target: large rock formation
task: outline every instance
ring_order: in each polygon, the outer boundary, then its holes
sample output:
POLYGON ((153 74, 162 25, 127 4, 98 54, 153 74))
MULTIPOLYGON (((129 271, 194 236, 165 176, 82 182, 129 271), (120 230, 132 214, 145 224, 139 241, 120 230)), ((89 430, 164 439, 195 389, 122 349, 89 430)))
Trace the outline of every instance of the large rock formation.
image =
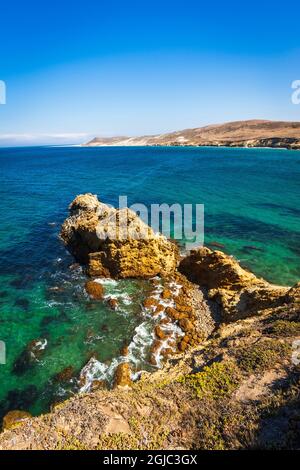
POLYGON ((288 287, 275 286, 263 280, 258 278, 253 274, 243 269, 233 257, 227 255, 220 251, 212 251, 207 248, 201 248, 191 252, 189 256, 185 257, 181 262, 178 269, 191 281, 208 290, 208 296, 219 304, 224 321, 232 321, 255 314, 267 308, 271 308, 291 302, 297 301, 300 289, 299 284, 290 290, 288 287))
POLYGON ((157 275, 168 275, 175 271, 178 259, 178 250, 176 245, 166 239, 163 235, 156 233, 139 218, 136 213, 127 208, 121 209, 116 209, 100 202, 96 196, 91 194, 78 195, 69 207, 70 215, 65 221, 61 230, 61 237, 69 250, 75 257, 79 261, 87 266, 89 276, 98 276, 118 278, 140 277, 145 278, 157 275))

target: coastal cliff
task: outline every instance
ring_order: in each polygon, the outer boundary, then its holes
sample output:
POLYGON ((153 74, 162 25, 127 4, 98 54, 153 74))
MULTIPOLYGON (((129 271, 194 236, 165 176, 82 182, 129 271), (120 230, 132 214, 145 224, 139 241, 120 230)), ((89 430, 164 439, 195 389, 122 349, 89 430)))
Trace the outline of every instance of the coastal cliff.
POLYGON ((137 137, 97 137, 83 145, 88 147, 103 146, 212 146, 243 147, 252 148, 257 147, 270 148, 300 149, 300 122, 269 121, 265 120, 250 120, 248 121, 239 121, 222 124, 213 125, 163 134, 137 137))
MULTIPOLYGON (((123 362, 117 368, 112 389, 98 384, 62 403, 54 404, 50 413, 32 419, 25 410, 13 410, 3 421, 4 432, 0 436, 0 449, 121 449, 207 449, 300 448, 300 377, 298 344, 300 340, 300 282, 293 287, 274 286, 241 267, 233 257, 204 247, 193 251, 180 260, 174 244, 150 231, 149 248, 143 252, 140 263, 131 253, 133 240, 117 240, 118 256, 115 260, 112 237, 108 237, 105 242, 98 236, 104 223, 103 210, 115 213, 116 209, 104 207, 94 195, 79 195, 70 206, 70 216, 63 225, 61 235, 68 249, 84 264, 91 279, 87 283, 87 291, 103 302, 102 285, 100 291, 92 284, 99 271, 104 277, 135 276, 147 278, 152 290, 142 307, 159 320, 155 324, 155 339, 150 351, 150 358, 157 360, 160 351, 156 373, 142 372, 136 380, 131 374, 129 361, 123 362), (90 266, 91 254, 98 253, 102 253, 96 276, 90 266), (177 328, 178 335, 172 338, 173 344, 166 342, 170 324, 177 328), (163 259, 164 251, 169 257, 168 264, 163 259), (102 262, 108 257, 109 263, 102 262)), ((131 214, 136 226, 140 226, 136 215, 131 214)))

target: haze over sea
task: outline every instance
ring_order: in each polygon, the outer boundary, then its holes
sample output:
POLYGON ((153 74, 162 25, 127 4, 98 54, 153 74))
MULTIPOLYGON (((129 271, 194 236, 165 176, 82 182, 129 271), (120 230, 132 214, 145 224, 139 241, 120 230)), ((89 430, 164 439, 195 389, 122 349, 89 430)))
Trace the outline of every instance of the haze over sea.
MULTIPOLYGON (((132 338, 137 328, 143 321, 139 307, 147 288, 143 281, 125 281, 106 283, 107 292, 119 298, 121 309, 114 313, 102 303, 91 302, 84 293, 85 275, 80 269, 70 270, 73 259, 66 251, 58 237, 60 226, 67 214, 67 207, 77 194, 92 192, 104 202, 117 205, 119 195, 127 195, 129 203, 205 204, 205 244, 216 243, 224 246, 223 251, 234 255, 242 264, 273 283, 290 285, 300 280, 300 184, 300 152, 268 149, 154 147, 124 148, 37 147, 0 149, 0 192, 2 204, 0 235, 0 339, 6 342, 7 363, 0 366, 0 415, 11 409, 25 409, 35 413, 47 410, 50 403, 70 394, 76 387, 65 389, 53 379, 56 373, 71 365, 77 373, 94 353, 107 368, 118 355, 124 341, 132 338), (34 367, 24 371, 16 361, 28 343, 37 338, 48 339, 44 358, 34 367)), ((141 360, 141 367, 147 367, 141 360)))

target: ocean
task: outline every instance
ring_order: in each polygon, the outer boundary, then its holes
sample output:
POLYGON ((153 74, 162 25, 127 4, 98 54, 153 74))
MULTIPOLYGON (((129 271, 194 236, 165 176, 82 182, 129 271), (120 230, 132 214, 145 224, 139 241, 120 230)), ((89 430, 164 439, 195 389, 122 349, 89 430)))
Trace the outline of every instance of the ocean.
POLYGON ((152 370, 145 356, 151 335, 151 321, 143 316, 140 306, 149 286, 146 282, 137 280, 105 281, 106 294, 119 299, 120 308, 114 312, 102 302, 93 302, 88 299, 83 288, 86 278, 84 272, 76 266, 70 269, 74 261, 58 237, 60 225, 68 214, 68 205, 77 194, 89 192, 97 194, 101 201, 117 206, 119 195, 127 196, 130 205, 134 203, 205 204, 205 244, 220 245, 222 250, 235 256, 244 266, 273 283, 291 285, 300 280, 300 152, 268 149, 155 147, 121 148, 37 147, 0 149, 0 188, 3 211, 1 215, 0 236, 0 338, 6 345, 6 364, 0 364, 0 416, 12 409, 23 409, 35 414, 47 411, 51 405, 77 392, 79 387, 75 379, 64 383, 57 375, 67 367, 77 376, 91 357, 97 358, 94 365, 98 374, 111 378, 123 345, 134 340, 131 360, 136 363, 136 370, 143 369, 152 370), (44 340, 45 348, 41 358, 29 367, 24 360, 24 349, 32 340, 44 340))

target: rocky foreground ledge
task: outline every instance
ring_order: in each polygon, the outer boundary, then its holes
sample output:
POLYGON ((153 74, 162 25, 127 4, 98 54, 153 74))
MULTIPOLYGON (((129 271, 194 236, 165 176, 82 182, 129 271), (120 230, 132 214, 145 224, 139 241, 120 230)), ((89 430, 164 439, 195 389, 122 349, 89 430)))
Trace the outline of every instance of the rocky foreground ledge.
MULTIPOLYGON (((183 259, 179 259, 177 248, 162 236, 151 235, 148 248, 144 243, 137 249, 132 239, 112 241, 108 237, 104 242, 95 235, 103 219, 99 211, 104 207, 91 194, 75 198, 70 207, 71 214, 62 227, 62 238, 72 253, 86 265, 89 274, 120 277, 150 277, 156 274, 171 286, 174 279, 181 283, 183 291, 174 293, 165 288, 160 294, 163 303, 172 294, 174 303, 169 312, 169 319, 184 330, 178 341, 176 349, 166 354, 164 367, 153 373, 142 373, 140 380, 131 382, 128 366, 119 370, 116 378, 119 382, 113 390, 102 390, 81 394, 54 407, 51 413, 35 418, 15 411, 7 417, 3 424, 6 429, 0 436, 0 449, 192 449, 299 448, 300 444, 300 345, 300 283, 291 288, 271 285, 241 267, 235 259, 221 252, 202 248, 193 251, 183 259)), ((149 298, 146 306, 154 315, 159 307, 149 298)))

